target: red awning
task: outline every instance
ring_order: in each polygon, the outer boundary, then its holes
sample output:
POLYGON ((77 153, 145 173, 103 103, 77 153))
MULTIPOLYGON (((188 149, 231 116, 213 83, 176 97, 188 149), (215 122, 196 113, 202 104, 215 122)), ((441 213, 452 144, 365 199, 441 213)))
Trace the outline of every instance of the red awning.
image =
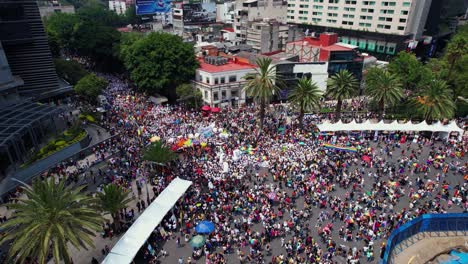
POLYGON ((215 107, 211 109, 211 112, 214 113, 218 113, 222 110, 220 108, 216 107, 215 107))
POLYGON ((201 109, 204 111, 210 111, 211 109, 212 108, 208 105, 204 105, 201 109))

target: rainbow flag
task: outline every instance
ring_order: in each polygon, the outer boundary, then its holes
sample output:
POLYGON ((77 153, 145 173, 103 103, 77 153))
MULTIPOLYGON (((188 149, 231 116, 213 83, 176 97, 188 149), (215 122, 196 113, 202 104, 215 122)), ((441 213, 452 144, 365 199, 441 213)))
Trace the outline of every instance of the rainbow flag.
POLYGON ((357 149, 354 147, 343 147, 326 143, 322 145, 325 149, 326 148, 336 150, 348 152, 357 152, 357 149))

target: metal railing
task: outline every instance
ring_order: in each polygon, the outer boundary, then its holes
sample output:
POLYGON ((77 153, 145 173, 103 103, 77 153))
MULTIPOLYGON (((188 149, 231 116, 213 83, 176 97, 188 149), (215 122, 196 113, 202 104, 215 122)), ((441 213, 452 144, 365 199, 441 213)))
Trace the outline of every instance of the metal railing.
POLYGON ((454 213, 452 214, 425 214, 406 223, 393 231, 387 241, 384 257, 381 263, 384 264, 393 264, 395 256, 396 256, 409 247, 421 240, 433 237, 443 237, 468 236, 468 214, 458 213, 454 213))

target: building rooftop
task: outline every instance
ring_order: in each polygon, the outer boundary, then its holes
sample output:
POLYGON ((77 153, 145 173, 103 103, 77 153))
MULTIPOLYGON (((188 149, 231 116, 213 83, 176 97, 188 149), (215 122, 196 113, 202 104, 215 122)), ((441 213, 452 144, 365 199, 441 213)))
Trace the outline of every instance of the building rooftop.
POLYGON ((199 70, 200 70, 211 73, 225 72, 243 70, 256 68, 256 66, 248 63, 240 62, 235 59, 229 59, 227 63, 228 64, 220 65, 214 65, 207 63, 201 58, 199 60, 200 65, 199 70))
POLYGON ((322 47, 321 48, 322 50, 333 51, 349 51, 353 50, 352 48, 344 46, 340 44, 333 44, 333 45, 322 47))

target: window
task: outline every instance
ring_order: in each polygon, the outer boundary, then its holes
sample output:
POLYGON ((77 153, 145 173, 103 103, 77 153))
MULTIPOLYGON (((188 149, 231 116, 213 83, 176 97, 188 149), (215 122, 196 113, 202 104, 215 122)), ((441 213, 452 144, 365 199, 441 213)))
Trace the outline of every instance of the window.
POLYGON ((220 77, 220 83, 223 84, 225 83, 225 77, 220 77))
POLYGON ((328 3, 332 3, 336 4, 339 3, 339 0, 328 0, 328 3))
POLYGON ((365 12, 372 13, 374 12, 374 9, 371 9, 363 8, 362 7, 361 12, 365 12))
POLYGON ((399 19, 399 22, 402 23, 406 23, 407 20, 405 19, 399 19))
POLYGON ((320 12, 312 12, 312 15, 321 15, 324 13, 320 12))
POLYGON ((219 100, 218 96, 218 92, 213 92, 213 100, 215 101, 219 100))
POLYGON ((371 27, 371 23, 359 23, 359 26, 364 27, 371 27))
POLYGON ((388 17, 386 19, 387 22, 392 22, 392 18, 388 17))
POLYGON ((314 2, 323 3, 323 0, 314 0, 314 2))
POLYGON ((412 4, 409 2, 403 2, 403 5, 404 7, 408 7, 412 4))
POLYGON ((336 6, 328 6, 328 10, 337 10, 340 9, 336 6))
POLYGON ((287 16, 288 19, 294 19, 296 17, 294 16, 287 16))
POLYGON ((229 82, 236 82, 237 80, 237 76, 236 75, 232 75, 230 76, 229 77, 229 82))
POLYGON ((399 30, 403 30, 406 28, 403 26, 398 26, 397 29, 399 30))
POLYGON ((313 5, 313 8, 316 9, 323 9, 323 6, 315 5, 313 5))
POLYGON ((300 8, 309 8, 309 5, 299 5, 300 8))
POLYGON ((223 90, 221 92, 221 98, 224 99, 226 98, 226 92, 227 91, 223 90))
POLYGON ((295 7, 295 4, 288 4, 288 7, 295 7))
POLYGON ((409 11, 402 10, 401 13, 403 15, 408 15, 408 13, 409 11))
POLYGON ((231 97, 238 97, 238 90, 231 90, 231 97))
POLYGON ((344 9, 345 11, 349 11, 354 12, 355 10, 355 8, 353 8, 345 7, 344 9))
POLYGON ((320 22, 323 20, 320 18, 312 18, 312 21, 315 22, 320 22))
POLYGON ((339 15, 336 13, 328 13, 327 15, 330 17, 336 17, 339 15))
POLYGON ((218 84, 219 82, 218 78, 214 78, 214 84, 218 84))
POLYGON ((326 22, 331 23, 336 23, 337 21, 338 20, 328 19, 327 18, 326 22))
POLYGON ((303 21, 307 20, 307 17, 301 16, 297 17, 300 19, 298 20, 305 20, 303 21))
POLYGON ((206 77, 205 81, 206 80, 205 82, 207 83, 210 83, 210 81, 209 77, 206 77))
POLYGON ((343 18, 354 18, 355 16, 351 14, 343 14, 343 18))
POLYGON ((363 1, 363 5, 375 5, 375 1, 363 1))
POLYGON ((348 4, 356 4, 357 2, 358 1, 350 0, 346 0, 345 3, 348 4))
POLYGON ((394 14, 394 10, 382 9, 380 12, 380 13, 385 14, 394 14))
POLYGON ((372 16, 360 16, 360 19, 365 20, 372 20, 372 16))
POLYGON ((381 21, 385 21, 386 18, 384 17, 379 17, 378 20, 381 21))
POLYGON ((208 91, 204 91, 204 99, 207 99, 208 97, 208 91))
POLYGON ((300 14, 308 14, 308 11, 304 11, 300 10, 299 13, 300 14))
POLYGON ((353 25, 353 22, 351 21, 342 21, 342 24, 345 25, 353 25))

